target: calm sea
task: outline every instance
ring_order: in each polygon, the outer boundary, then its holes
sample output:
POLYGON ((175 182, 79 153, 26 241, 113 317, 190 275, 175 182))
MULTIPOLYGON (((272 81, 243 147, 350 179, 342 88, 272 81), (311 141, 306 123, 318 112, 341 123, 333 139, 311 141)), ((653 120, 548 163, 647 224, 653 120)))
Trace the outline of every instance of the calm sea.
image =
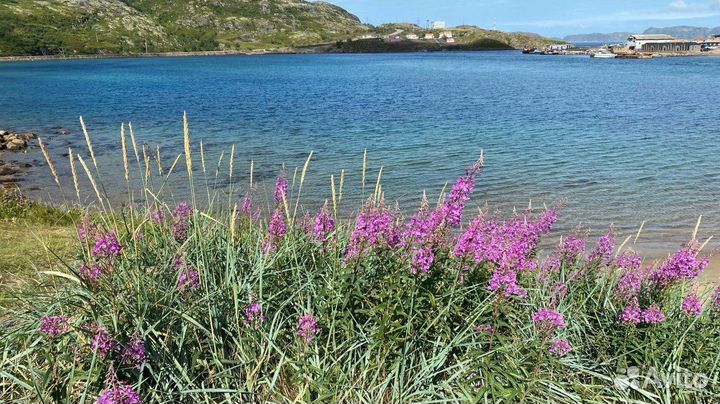
MULTIPOLYGON (((718 109, 720 58, 703 57, 644 60, 596 60, 588 58, 525 55, 513 52, 360 55, 309 55, 88 60, 0 64, 0 127, 33 130, 45 136, 57 161, 68 146, 82 147, 78 115, 85 117, 101 162, 106 191, 118 199, 122 191, 122 164, 118 148, 120 123, 132 121, 139 139, 153 147, 159 144, 166 169, 182 148, 182 111, 187 111, 194 140, 203 139, 208 155, 207 170, 214 173, 220 150, 226 150, 220 176, 225 176, 230 145, 236 145, 236 177, 245 185, 250 159, 255 159, 256 179, 270 183, 284 161, 290 169, 302 165, 308 152, 314 151, 304 195, 311 206, 330 198, 329 176, 346 169, 346 208, 357 208, 362 197, 359 175, 364 148, 369 150, 368 189, 373 188, 378 169, 383 166, 383 187, 387 200, 415 208, 424 189, 433 198, 484 150, 487 168, 479 184, 474 204, 511 213, 513 207, 540 206, 567 199, 562 228, 588 227, 598 234, 612 222, 622 235, 632 234, 646 220, 640 241, 651 247, 671 248, 688 239, 699 215, 704 215, 700 234, 706 236, 720 231, 720 113, 718 109), (59 125, 73 132, 67 136, 53 136, 52 125, 59 125)), ((33 160, 39 165, 28 174, 23 185, 35 196, 58 201, 63 194, 51 185, 37 149, 24 156, 6 154, 0 158, 33 160)), ((187 197, 186 183, 179 178, 166 187, 179 200, 187 197)), ((65 184, 70 184, 66 162, 57 162, 65 184)))

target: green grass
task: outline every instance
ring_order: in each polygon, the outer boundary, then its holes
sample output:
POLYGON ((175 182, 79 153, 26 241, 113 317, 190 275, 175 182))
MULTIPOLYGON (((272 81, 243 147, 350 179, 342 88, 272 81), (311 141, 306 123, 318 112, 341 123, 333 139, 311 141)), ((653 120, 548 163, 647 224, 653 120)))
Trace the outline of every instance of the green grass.
MULTIPOLYGON (((168 177, 153 177, 155 170, 130 171, 130 182, 142 181, 143 204, 129 200, 124 209, 113 207, 102 193, 97 204, 88 208, 88 239, 76 241, 73 253, 58 257, 47 272, 38 274, 38 282, 51 284, 50 288, 20 288, 5 309, 0 340, 0 401, 92 403, 108 389, 119 388, 114 376, 152 403, 323 402, 382 403, 450 402, 565 403, 707 403, 720 401, 720 307, 709 290, 701 295, 705 309, 696 317, 682 311, 683 299, 699 285, 695 276, 684 276, 666 284, 645 275, 633 295, 645 310, 655 303, 666 315, 664 322, 626 325, 619 319, 629 302, 621 293, 621 279, 631 273, 615 257, 631 252, 626 248, 596 258, 559 248, 552 253, 560 260, 554 270, 544 270, 545 259, 537 255, 535 231, 540 222, 554 215, 522 211, 507 219, 482 213, 473 220, 483 225, 478 240, 496 240, 487 251, 502 251, 497 257, 455 254, 460 236, 472 226, 457 227, 446 213, 463 196, 479 166, 463 175, 436 207, 421 208, 416 219, 433 212, 444 219, 419 240, 404 235, 399 245, 393 240, 409 221, 383 201, 382 182, 363 163, 361 179, 376 177, 375 190, 358 216, 345 221, 336 216, 336 228, 318 239, 303 220, 301 191, 310 157, 277 202, 270 221, 239 210, 246 191, 257 197, 247 175, 227 177, 227 163, 213 173, 205 168, 205 156, 193 156, 188 130, 185 135, 187 175, 191 202, 209 197, 191 209, 177 209, 161 186, 168 177), (491 289, 493 277, 513 272, 525 295, 513 296, 491 289), (567 326, 551 330, 533 322, 533 316, 546 307, 561 313, 567 326), (318 331, 308 342, 298 335, 299 320, 306 315, 316 316, 318 331), (414 273, 416 248, 429 247, 435 257, 425 272, 414 273), (68 326, 56 335, 48 335, 40 329, 49 316, 63 316, 68 326), (129 359, 125 349, 135 337, 144 343, 146 358, 140 364, 129 359), (259 303, 266 318, 254 327, 246 312, 252 303, 259 303), (564 356, 549 350, 552 340, 566 340, 573 349, 564 356), (228 180, 228 192, 214 193, 198 185, 228 180), (116 342, 106 353, 93 343, 109 336, 116 342), (366 222, 376 229, 377 243, 363 235, 366 222), (538 265, 538 269, 519 269, 521 261, 507 261, 511 256, 538 265), (95 279, 83 271, 96 265, 100 273, 95 279), (116 237, 122 249, 103 248, 116 237), (516 257, 512 251, 519 245, 530 247, 516 257), (490 325, 495 330, 486 333, 475 327, 490 325), (197 286, 184 282, 197 273, 197 286), (650 378, 627 378, 635 371, 650 378), (350 247, 359 247, 356 257, 350 247)), ((343 203, 341 186, 328 190, 329 212, 343 203)), ((13 204, 6 204, 6 211, 24 217, 13 204)), ((687 265, 693 269, 699 266, 693 251, 687 265)), ((94 164, 83 173, 93 178, 94 164)), ((472 252, 483 251, 481 242, 472 252)))

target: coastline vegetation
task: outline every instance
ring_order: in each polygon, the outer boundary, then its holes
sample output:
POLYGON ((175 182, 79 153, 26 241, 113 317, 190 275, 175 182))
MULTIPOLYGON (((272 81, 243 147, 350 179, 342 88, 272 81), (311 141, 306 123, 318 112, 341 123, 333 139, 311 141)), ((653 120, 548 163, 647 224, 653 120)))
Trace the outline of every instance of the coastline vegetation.
MULTIPOLYGON (((229 172, 218 168, 191 141, 189 126, 185 120, 184 151, 158 178, 147 153, 139 153, 135 137, 121 133, 121 148, 129 191, 134 178, 144 183, 123 208, 112 206, 103 194, 90 137, 86 131, 87 151, 70 153, 69 161, 79 201, 81 175, 89 181, 96 204, 62 219, 74 222, 77 241, 72 255, 56 254, 59 267, 38 274, 54 281, 54 288, 15 291, 0 320, 0 400, 100 403, 221 402, 639 402, 680 403, 717 402, 720 397, 720 299, 716 290, 697 283, 709 259, 700 255, 705 245, 694 239, 657 266, 649 265, 610 232, 596 240, 588 240, 580 233, 567 234, 547 258, 539 256, 537 246, 561 214, 561 206, 515 212, 507 218, 485 210, 474 212, 467 206, 484 167, 481 155, 435 203, 426 199, 409 219, 384 199, 381 171, 371 173, 363 160, 361 185, 369 196, 362 207, 343 206, 344 174, 331 177, 326 204, 317 211, 304 211, 301 191, 313 157, 291 176, 280 170, 270 211, 258 209, 259 191, 251 169, 240 177, 231 151, 229 172), (193 196, 187 202, 171 203, 161 186, 165 178, 183 169, 193 196), (214 194, 201 185, 220 177, 228 178, 228 193, 214 194), (337 212, 357 209, 349 221, 337 212)), ((33 217, 22 198, 14 192, 2 207, 7 216, 33 217)), ((46 156, 58 184, 53 157, 46 156)))

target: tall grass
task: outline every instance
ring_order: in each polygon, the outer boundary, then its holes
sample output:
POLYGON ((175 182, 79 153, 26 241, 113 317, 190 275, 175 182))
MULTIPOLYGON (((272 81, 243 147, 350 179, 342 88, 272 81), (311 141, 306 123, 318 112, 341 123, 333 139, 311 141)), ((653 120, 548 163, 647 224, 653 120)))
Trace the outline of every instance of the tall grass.
MULTIPOLYGON (((79 223, 77 259, 63 263, 65 270, 45 274, 63 281, 60 289, 16 295, 14 305, 3 314, 0 365, 0 400, 44 402, 135 402, 134 391, 147 403, 328 402, 717 402, 720 398, 720 321, 715 292, 699 287, 696 274, 706 266, 695 241, 659 266, 642 265, 629 249, 615 247, 611 233, 586 252, 586 240, 578 234, 567 235, 546 261, 537 257, 537 242, 551 227, 557 211, 525 211, 504 219, 486 212, 463 220, 464 207, 483 168, 478 161, 434 207, 426 201, 409 221, 385 203, 380 171, 371 197, 349 221, 339 217, 345 173, 331 179, 330 201, 317 215, 303 214, 301 192, 311 160, 309 155, 298 179, 279 179, 274 206, 260 216, 251 168, 244 200, 225 199, 207 188, 207 202, 173 206, 164 202, 163 187, 181 158, 179 154, 164 176, 142 166, 131 125, 130 132, 139 174, 129 168, 124 126, 121 136, 129 199, 125 209, 114 210, 96 179, 97 167, 84 121, 83 128, 95 171, 87 165, 78 151, 70 154, 71 165, 76 155, 98 201, 79 223), (142 204, 133 200, 132 176, 145 184, 142 204), (700 298, 700 313, 689 304, 700 298), (637 321, 629 317, 633 308, 639 309, 637 321)), ((206 171, 204 149, 200 148, 201 169, 195 168, 188 121, 184 116, 183 153, 193 202, 197 184, 218 182, 221 171, 206 171)), ((367 169, 367 153, 362 165, 362 187, 364 192, 367 169)), ((73 165, 73 184, 79 181, 73 165)))

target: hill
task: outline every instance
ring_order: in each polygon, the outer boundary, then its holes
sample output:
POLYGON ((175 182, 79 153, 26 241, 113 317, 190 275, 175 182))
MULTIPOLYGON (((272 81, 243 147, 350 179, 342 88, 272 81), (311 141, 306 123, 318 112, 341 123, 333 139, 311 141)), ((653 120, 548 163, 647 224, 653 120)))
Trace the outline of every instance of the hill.
POLYGON ((283 46, 298 46, 330 41, 369 30, 357 17, 341 8, 325 2, 311 2, 300 0, 1 0, 0 5, 0 20, 4 24, 0 31, 0 55, 12 55, 133 53, 150 52, 277 48, 283 46))
MULTIPOLYGON (((276 50, 311 52, 348 51, 336 48, 334 44, 366 35, 383 36, 400 32, 406 33, 423 31, 421 27, 406 23, 390 23, 375 27, 364 24, 354 15, 331 3, 300 0, 0 0, 0 56, 29 55, 116 55, 170 52, 276 50)), ((466 49, 499 49, 539 46, 554 42, 534 34, 500 32, 471 26, 455 29, 458 47, 466 49)))

